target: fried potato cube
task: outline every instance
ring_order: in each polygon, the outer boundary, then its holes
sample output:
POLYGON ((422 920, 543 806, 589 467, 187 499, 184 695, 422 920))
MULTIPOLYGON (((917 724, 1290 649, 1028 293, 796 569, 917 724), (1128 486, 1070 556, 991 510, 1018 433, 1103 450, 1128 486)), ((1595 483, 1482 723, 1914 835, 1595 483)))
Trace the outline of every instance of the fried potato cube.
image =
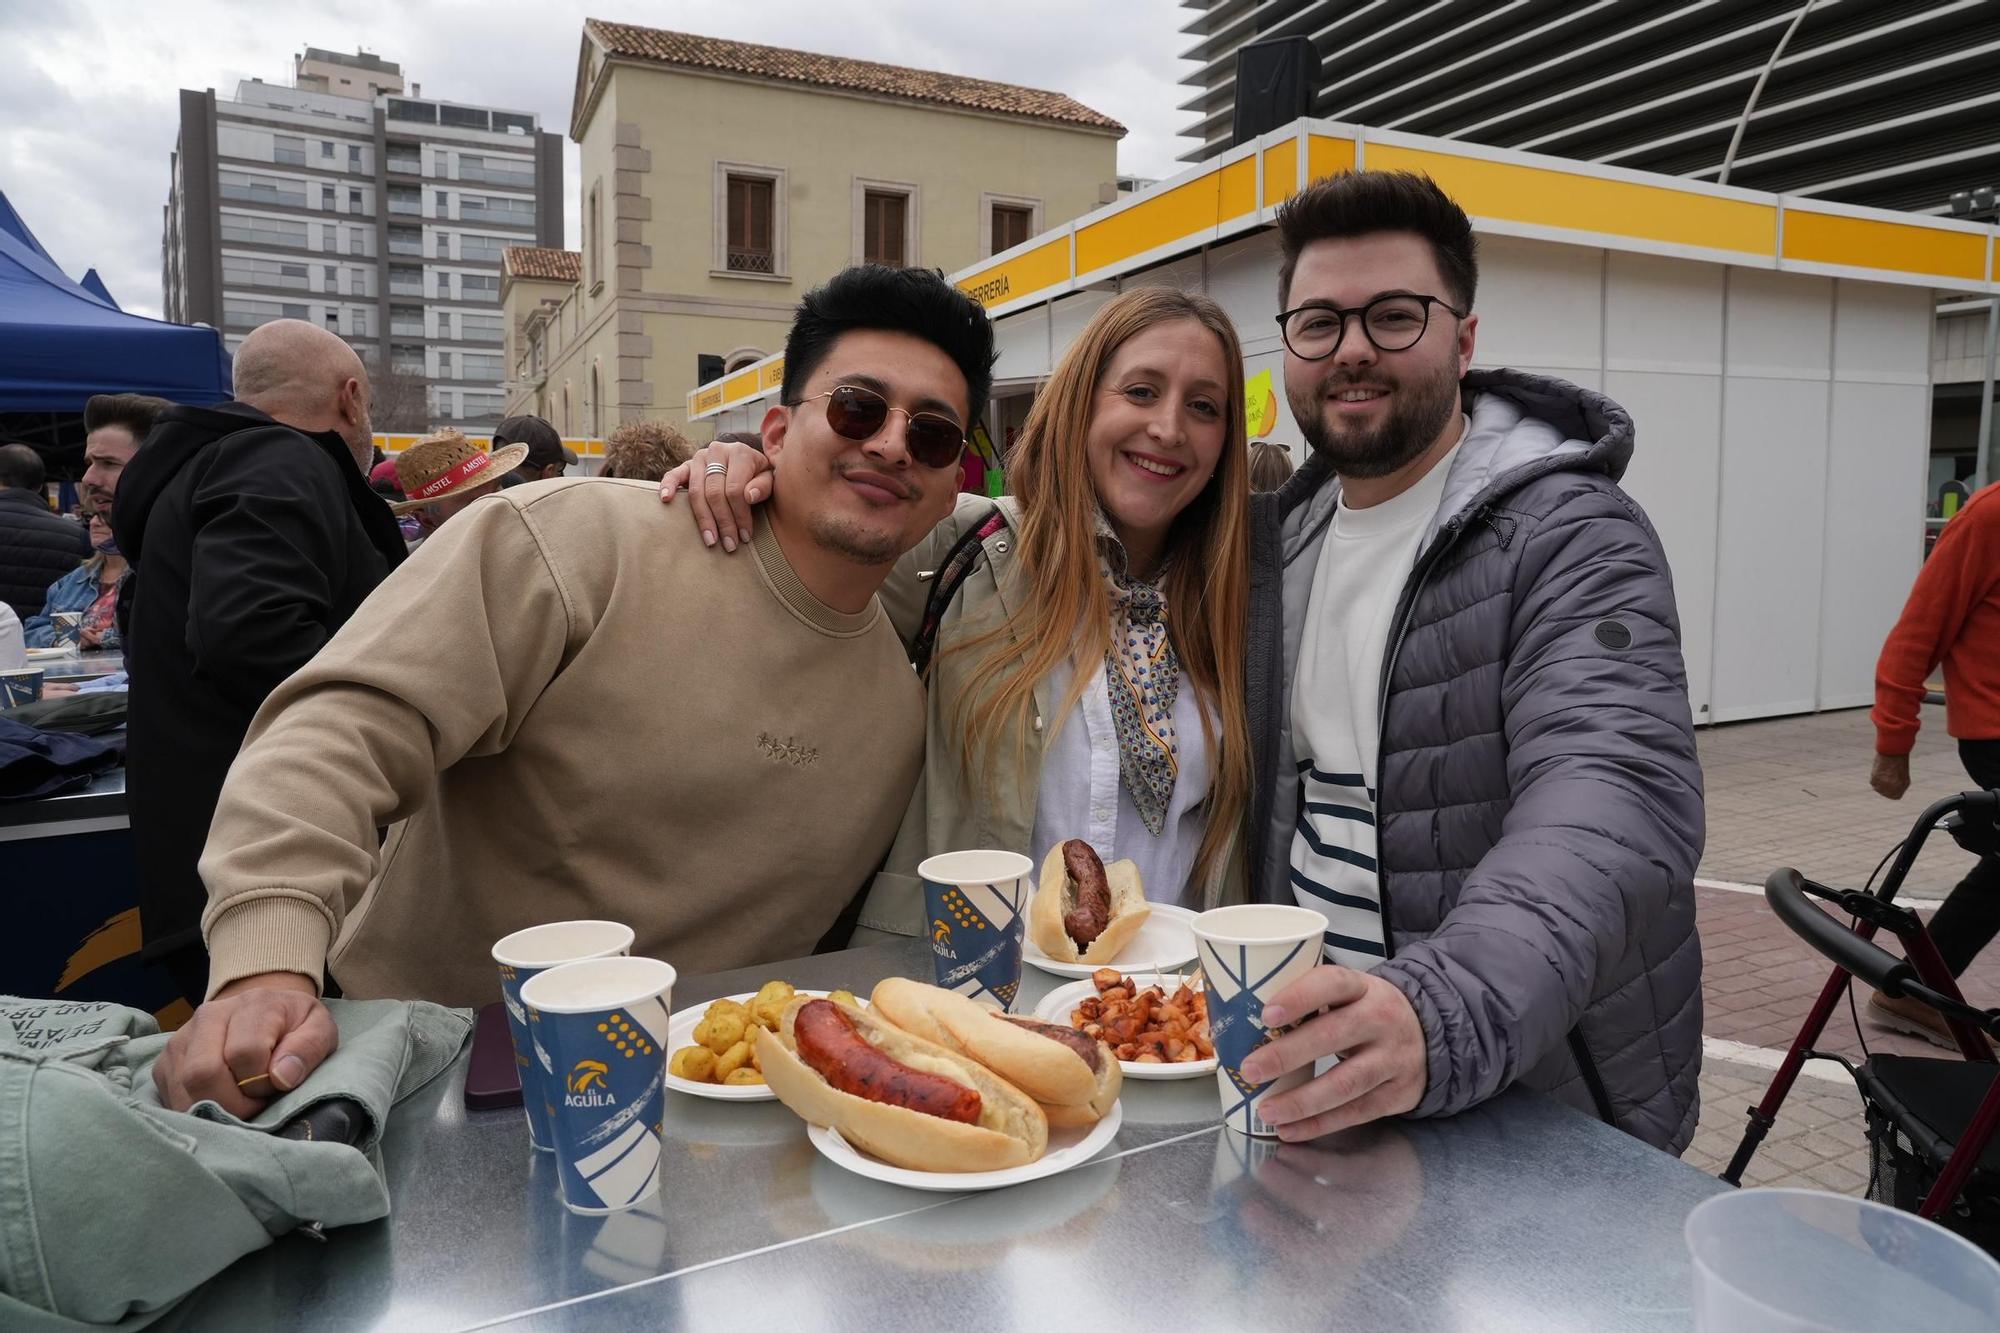
POLYGON ((739 1041, 715 1060, 715 1076, 718 1081, 727 1082, 732 1073, 749 1065, 753 1054, 752 1044, 747 1041, 739 1041))
POLYGON ((778 1031, 782 1015, 789 1001, 789 997, 781 999, 756 1001, 751 1008, 751 1017, 754 1022, 773 1032, 778 1031))
POLYGON ((704 1046, 697 1045, 682 1048, 673 1053, 669 1063, 669 1072, 676 1077, 690 1081, 703 1083, 716 1081, 716 1054, 704 1046))
POLYGON ((776 1002, 781 1005, 793 998, 795 991, 792 985, 781 980, 774 980, 766 983, 759 990, 751 1003, 753 1010, 760 1003, 776 1002))
POLYGON ((860 1003, 853 992, 843 989, 831 991, 827 998, 836 1003, 858 1008, 860 1007, 860 1003))
POLYGON ((723 1054, 744 1039, 748 1024, 745 1017, 732 1013, 705 1016, 696 1026, 692 1035, 697 1043, 718 1055, 723 1054))
POLYGON ((733 1070, 721 1081, 725 1084, 734 1086, 763 1085, 767 1082, 761 1072, 747 1065, 733 1070))
POLYGON ((747 1023, 747 1016, 749 1011, 747 1003, 733 999, 719 999, 710 1004, 705 1012, 705 1017, 711 1017, 724 1013, 732 1013, 744 1016, 747 1023))

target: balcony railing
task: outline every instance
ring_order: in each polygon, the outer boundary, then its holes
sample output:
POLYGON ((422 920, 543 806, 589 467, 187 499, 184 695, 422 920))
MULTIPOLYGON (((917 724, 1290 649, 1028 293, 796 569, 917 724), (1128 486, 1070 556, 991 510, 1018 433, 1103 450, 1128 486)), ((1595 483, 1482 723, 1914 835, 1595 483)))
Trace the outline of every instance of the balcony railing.
POLYGON ((422 207, 420 198, 408 198, 391 195, 388 201, 388 211, 392 214, 412 216, 420 216, 422 207))
POLYGON ((774 273, 774 253, 769 250, 745 249, 730 246, 727 253, 727 266, 729 271, 769 274, 774 273))

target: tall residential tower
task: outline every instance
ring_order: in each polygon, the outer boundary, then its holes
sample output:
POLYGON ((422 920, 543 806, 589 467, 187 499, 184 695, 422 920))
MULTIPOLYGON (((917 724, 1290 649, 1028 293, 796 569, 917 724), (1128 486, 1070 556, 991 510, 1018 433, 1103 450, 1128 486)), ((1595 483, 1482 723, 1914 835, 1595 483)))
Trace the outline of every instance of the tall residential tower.
POLYGON ((505 375, 499 295, 502 254, 508 246, 562 244, 562 140, 527 113, 425 98, 394 63, 366 53, 349 55, 310 48, 295 60, 294 87, 242 81, 233 100, 184 89, 170 196, 164 211, 163 278, 166 318, 217 326, 233 350, 252 328, 282 316, 319 322, 350 342, 377 373, 378 427, 409 430, 444 423, 480 430, 499 420, 505 375))

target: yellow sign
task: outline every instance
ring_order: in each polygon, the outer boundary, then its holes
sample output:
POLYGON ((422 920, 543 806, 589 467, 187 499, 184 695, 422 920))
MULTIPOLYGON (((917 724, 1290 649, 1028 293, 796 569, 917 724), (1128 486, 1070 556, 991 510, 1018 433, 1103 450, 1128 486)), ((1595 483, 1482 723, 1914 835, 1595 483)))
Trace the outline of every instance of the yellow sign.
POLYGON ((1274 388, 1272 371, 1267 367, 1246 381, 1246 430, 1250 439, 1255 440, 1268 435, 1277 423, 1277 397, 1274 388))
POLYGON ((693 411, 697 414, 713 411, 722 405, 723 397, 723 387, 719 381, 697 391, 692 398, 693 411))

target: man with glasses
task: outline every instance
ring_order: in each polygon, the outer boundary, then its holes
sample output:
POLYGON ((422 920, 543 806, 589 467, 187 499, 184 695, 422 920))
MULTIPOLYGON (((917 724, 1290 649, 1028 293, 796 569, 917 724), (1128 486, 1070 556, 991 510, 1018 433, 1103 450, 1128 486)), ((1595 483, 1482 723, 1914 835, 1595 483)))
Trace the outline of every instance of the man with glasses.
POLYGON ((1271 1000, 1264 1023, 1290 1028, 1242 1066, 1258 1082, 1300 1069, 1318 1076, 1261 1104, 1283 1139, 1304 1139, 1387 1115, 1449 1115, 1519 1083, 1548 1092, 1650 1142, 1679 1153, 1696 1126, 1701 1012, 1692 877, 1705 836, 1702 791, 1667 559, 1644 513, 1616 486, 1634 448, 1631 417, 1599 393, 1511 370, 1474 372, 1476 253, 1467 215, 1427 177, 1363 171, 1316 182, 1281 210, 1280 320, 1288 400, 1312 455, 1282 491, 1253 499, 1250 697, 1269 701, 1251 723, 1264 845, 1252 853, 1252 891, 1260 900, 1308 905, 1327 917, 1322 966, 1271 1000))
POLYGON ((350 997, 406 996, 465 1006, 495 999, 491 943, 523 925, 573 918, 614 918, 636 929, 634 951, 701 973, 809 953, 888 850, 923 762, 924 698, 874 593, 893 565, 954 506, 966 433, 990 390, 993 332, 982 310, 933 272, 869 266, 847 270, 804 298, 787 340, 783 399, 762 420, 763 447, 784 481, 743 561, 700 561, 692 526, 658 504, 654 483, 571 478, 518 485, 461 514, 429 541, 260 712, 223 792, 201 867, 210 900, 202 925, 212 957, 210 999, 174 1038, 155 1074, 165 1103, 183 1108, 206 1096, 241 1115, 297 1084, 331 1049, 334 1028, 317 994, 327 971, 350 997), (378 853, 375 828, 401 822, 378 853))

